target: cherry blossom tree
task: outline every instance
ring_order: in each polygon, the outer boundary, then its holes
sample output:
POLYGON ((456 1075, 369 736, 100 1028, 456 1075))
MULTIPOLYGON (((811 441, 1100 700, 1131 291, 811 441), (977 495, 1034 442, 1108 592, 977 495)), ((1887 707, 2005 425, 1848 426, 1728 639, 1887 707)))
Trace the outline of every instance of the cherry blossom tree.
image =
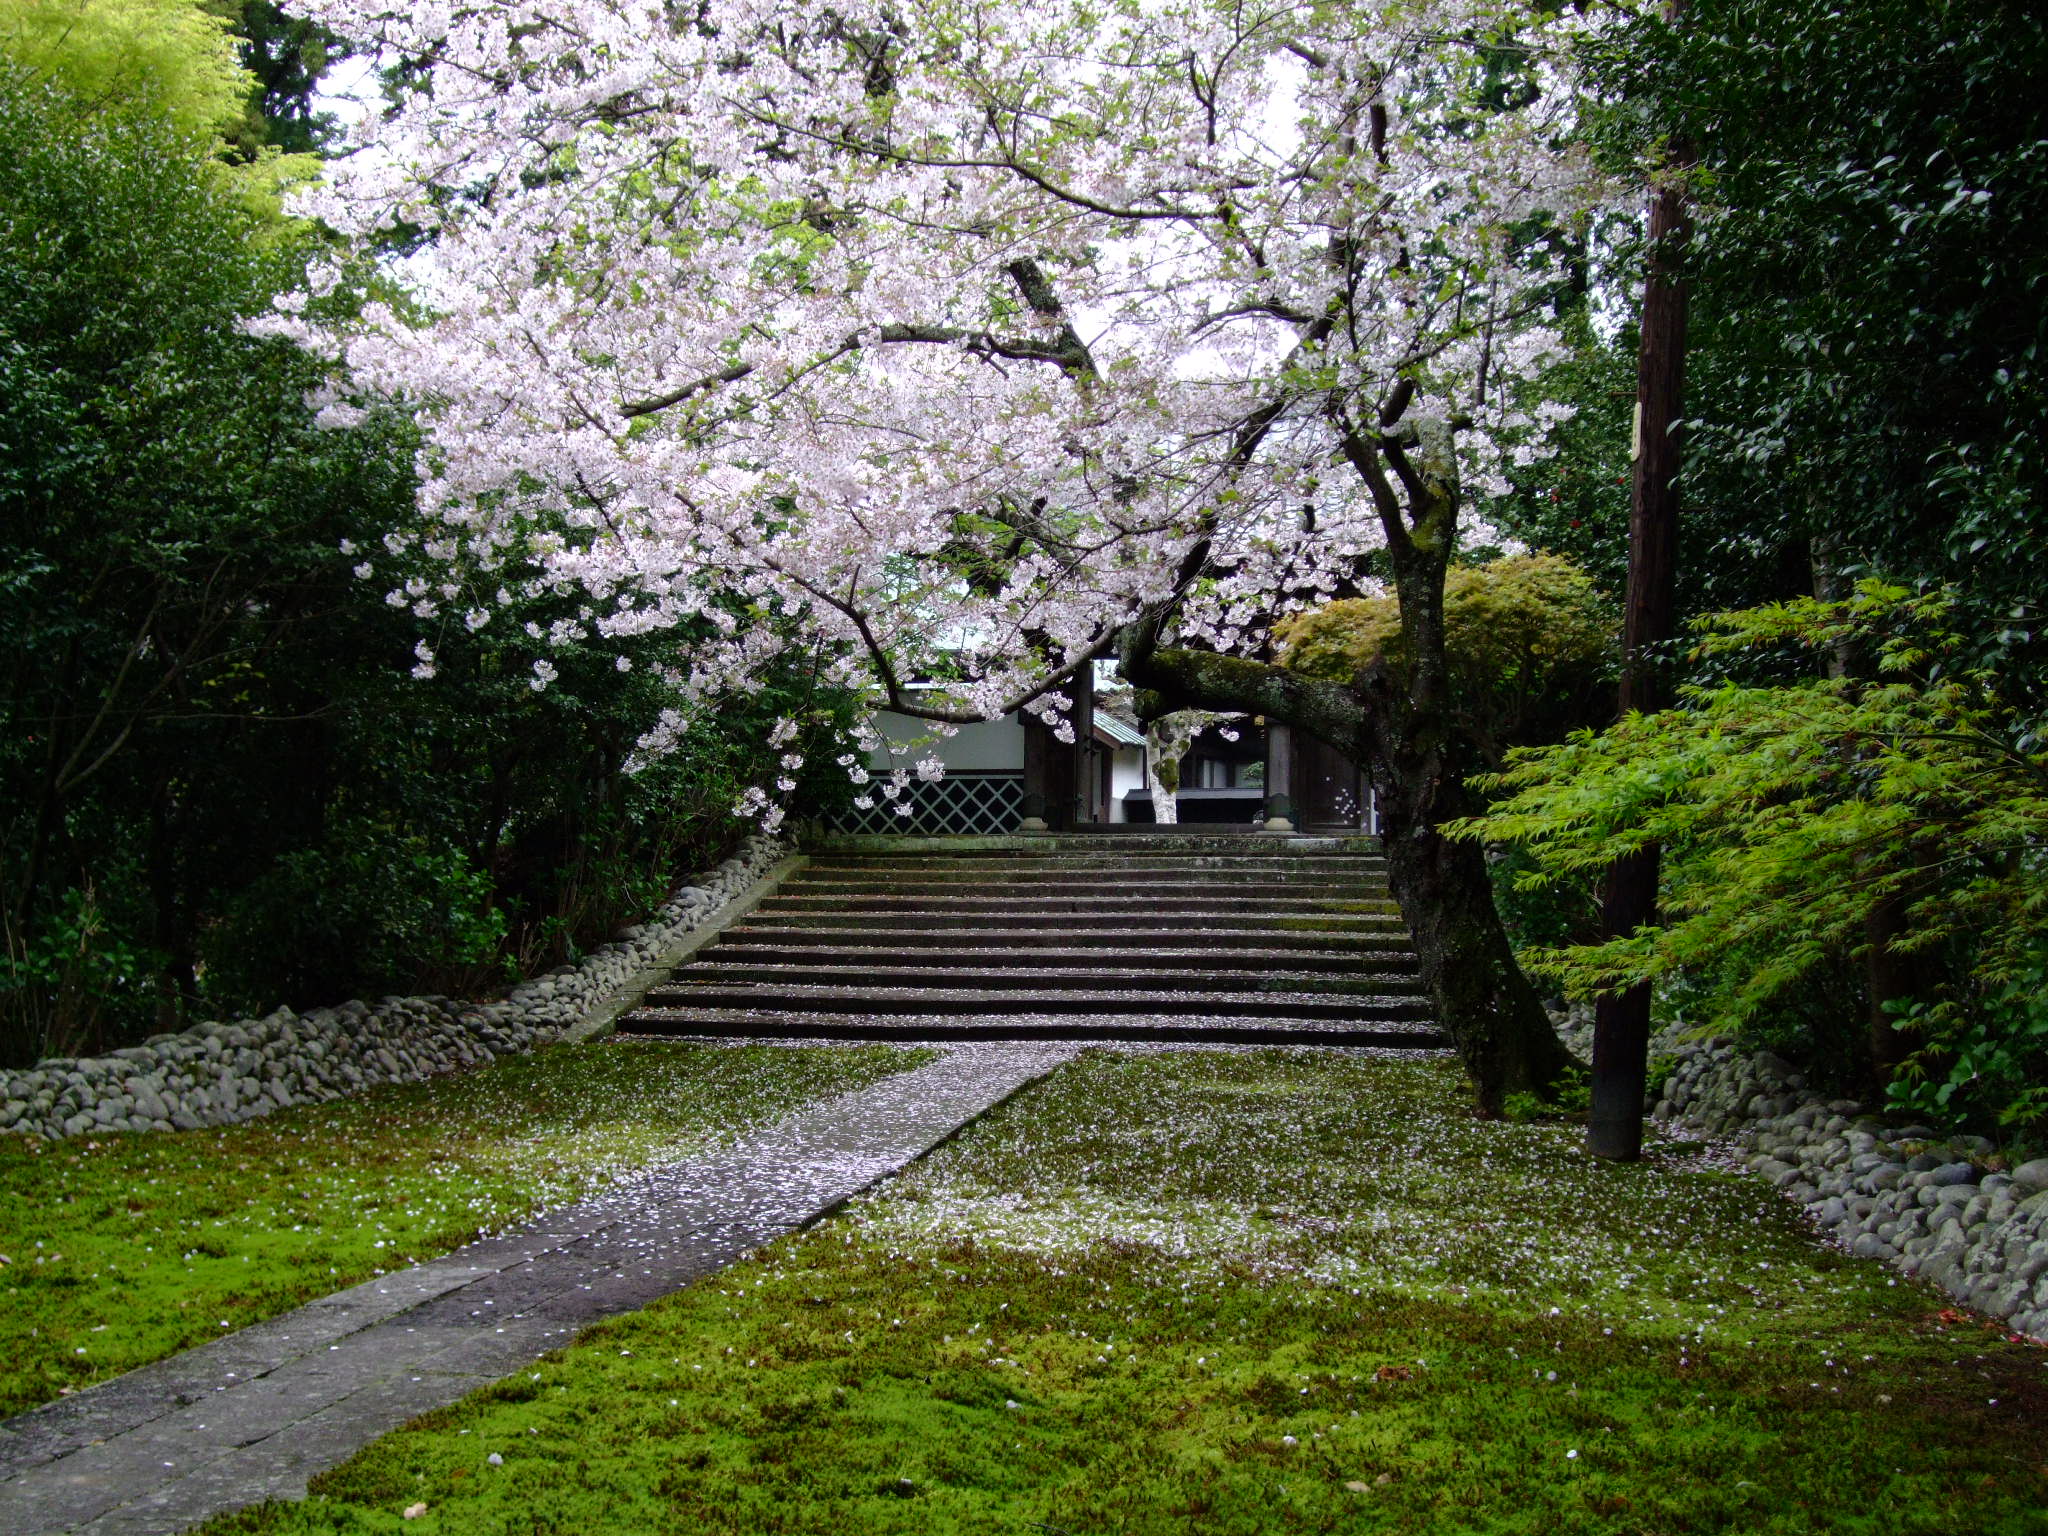
POLYGON ((345 422, 368 396, 410 401, 428 422, 419 529, 391 536, 422 541, 447 578, 391 594, 429 620, 486 625, 504 597, 545 586, 586 595, 576 626, 536 638, 535 684, 546 684, 546 642, 674 629, 675 729, 757 675, 784 632, 737 616, 733 597, 800 618, 877 704, 948 727, 1026 707, 1060 727, 1074 670, 1113 653, 1157 706, 1256 712, 1300 725, 1367 764, 1380 794, 1393 878, 1441 1012, 1487 1102, 1552 1083, 1567 1061, 1507 949, 1476 852, 1433 831, 1468 805, 1444 701, 1441 586, 1472 499, 1496 487, 1503 455, 1532 455, 1565 406, 1529 403, 1529 382, 1555 349, 1546 323, 1587 189, 1572 143, 1571 48, 1584 22, 1505 1, 922 0, 474 3, 299 0, 301 14, 409 66, 414 87, 366 123, 309 210, 348 235, 417 231, 416 304, 370 304, 344 325, 320 322, 324 284, 286 303, 270 328, 338 351, 350 382, 326 407, 345 422), (1386 580, 1399 595, 1408 661, 1350 686, 1297 678, 1258 659, 1276 614, 1386 580))

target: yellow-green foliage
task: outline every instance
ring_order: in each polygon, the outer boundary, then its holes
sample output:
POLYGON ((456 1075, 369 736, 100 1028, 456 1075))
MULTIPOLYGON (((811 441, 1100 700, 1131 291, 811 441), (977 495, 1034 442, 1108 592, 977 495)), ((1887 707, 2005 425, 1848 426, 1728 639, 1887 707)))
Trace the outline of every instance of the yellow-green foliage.
MULTIPOLYGON (((208 155, 219 155, 245 114, 253 79, 238 63, 236 40, 224 18, 196 0, 0 0, 0 56, 70 98, 83 118, 113 113, 162 119, 208 155)), ((254 213, 275 218, 283 189, 316 173, 314 158, 267 153, 218 170, 254 213)))
MULTIPOLYGON (((1528 735, 1543 735, 1545 722, 1566 719, 1603 684, 1614 651, 1617 617, 1581 569, 1555 554, 1530 554, 1449 570, 1445 587, 1446 650, 1456 705, 1474 741, 1491 760, 1528 735)), ((1284 666, 1309 676, 1348 683, 1383 662, 1399 671, 1407 665, 1406 647, 1397 602, 1390 596, 1337 601, 1276 625, 1284 666)))
POLYGON ((237 62, 235 44, 224 20, 189 0, 0 0, 0 49, 16 63, 54 82, 90 110, 129 108, 162 117, 187 134, 217 134, 240 113, 248 82, 237 62))

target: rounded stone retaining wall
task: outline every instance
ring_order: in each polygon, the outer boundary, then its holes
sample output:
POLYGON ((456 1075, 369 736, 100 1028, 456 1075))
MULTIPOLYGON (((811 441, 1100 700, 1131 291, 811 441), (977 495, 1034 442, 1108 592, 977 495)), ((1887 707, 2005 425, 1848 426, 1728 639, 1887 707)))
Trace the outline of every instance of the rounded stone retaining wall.
POLYGON ((282 1008, 264 1018, 202 1024, 100 1057, 47 1059, 24 1071, 0 1074, 0 1130, 55 1139, 96 1132, 192 1129, 248 1120, 292 1104, 331 1100, 379 1083, 412 1081, 527 1050, 562 1036, 707 922, 790 851, 777 840, 756 836, 717 869, 680 888, 647 920, 576 962, 517 985, 504 1000, 477 1004, 430 996, 349 1002, 299 1015, 282 1008))
POLYGON ((2048 1339, 2048 1157, 2003 1169, 1991 1142, 1981 1137, 1942 1134, 1922 1125, 1889 1126, 1855 1100, 1821 1100, 1792 1066, 1769 1052, 1749 1052, 1723 1039, 1673 1047, 1677 1062, 1652 1113, 1660 1123, 1729 1140, 1747 1150, 1749 1167, 1803 1207, 1810 1220, 1857 1256, 1879 1259, 1941 1287, 1957 1300, 2037 1339, 2048 1339))

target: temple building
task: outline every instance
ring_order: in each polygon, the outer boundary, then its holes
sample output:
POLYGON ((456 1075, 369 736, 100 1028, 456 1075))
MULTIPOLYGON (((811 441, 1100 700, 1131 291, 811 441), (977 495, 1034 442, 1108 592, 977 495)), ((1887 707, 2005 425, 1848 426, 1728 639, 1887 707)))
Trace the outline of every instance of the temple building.
MULTIPOLYGON (((1027 714, 963 726, 949 737, 935 737, 930 723, 886 711, 876 719, 886 743, 871 755, 867 808, 851 807, 830 822, 831 831, 933 835, 999 835, 1022 831, 1109 831, 1158 823, 1147 767, 1148 742, 1112 695, 1098 702, 1093 679, 1074 691, 1074 741, 1062 742, 1050 726, 1027 714), (928 782, 913 772, 893 797, 884 788, 895 769, 909 769, 929 755, 944 763, 944 776, 928 782)), ((1212 829, 1325 834, 1374 831, 1370 799, 1361 771, 1335 750, 1284 725, 1242 718, 1209 727, 1192 743, 1178 765, 1177 821, 1212 829)))

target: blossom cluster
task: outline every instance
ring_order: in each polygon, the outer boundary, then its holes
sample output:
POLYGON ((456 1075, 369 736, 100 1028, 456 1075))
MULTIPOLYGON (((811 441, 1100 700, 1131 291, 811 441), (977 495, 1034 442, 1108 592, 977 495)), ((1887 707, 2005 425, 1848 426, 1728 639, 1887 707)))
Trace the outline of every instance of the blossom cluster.
POLYGON ((722 694, 751 687, 792 629, 739 618, 750 609, 793 617, 839 661, 835 680, 902 706, 899 678, 947 677, 918 707, 960 722, 1032 704, 1068 731, 1057 688, 1138 613, 1174 611, 1180 634, 1223 649, 1257 643, 1274 614, 1357 582, 1384 535, 1384 510, 1345 461, 1344 440, 1400 414, 1456 422, 1465 483, 1484 495, 1569 409, 1526 397, 1559 345, 1543 319, 1593 184, 1573 145, 1572 48, 1586 21, 1491 0, 1368 0, 1349 6, 1199 0, 1100 8, 1048 0, 931 0, 908 11, 867 0, 707 0, 683 13, 643 0, 481 1, 294 0, 292 9, 385 56, 425 62, 424 84, 364 120, 306 211, 359 240, 405 226, 424 232, 411 304, 365 303, 343 324, 311 318, 333 272, 260 323, 346 360, 327 416, 345 423, 369 400, 401 400, 423 414, 421 531, 393 533, 392 553, 426 553, 443 576, 393 587, 390 601, 425 618, 459 606, 474 629, 519 594, 579 591, 586 600, 533 647, 673 632, 676 705, 641 746, 658 753, 722 694))

